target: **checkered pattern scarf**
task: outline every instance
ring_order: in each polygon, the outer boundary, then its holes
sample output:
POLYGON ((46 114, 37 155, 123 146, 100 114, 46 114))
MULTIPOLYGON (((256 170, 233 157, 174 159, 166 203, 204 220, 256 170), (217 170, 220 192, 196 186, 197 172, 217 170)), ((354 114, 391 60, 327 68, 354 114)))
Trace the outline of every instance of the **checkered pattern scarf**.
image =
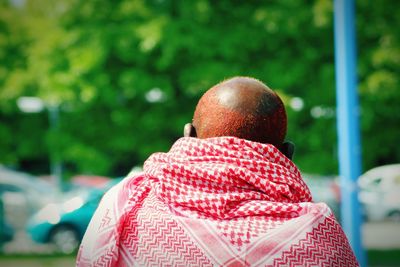
POLYGON ((211 139, 182 138, 177 141, 168 153, 155 153, 144 163, 144 172, 139 175, 128 176, 123 182, 109 191, 104 197, 91 222, 81 245, 77 260, 77 266, 340 266, 359 266, 340 226, 336 221, 329 208, 323 203, 312 203, 312 197, 296 166, 272 145, 258 143, 232 137, 209 138, 211 139))

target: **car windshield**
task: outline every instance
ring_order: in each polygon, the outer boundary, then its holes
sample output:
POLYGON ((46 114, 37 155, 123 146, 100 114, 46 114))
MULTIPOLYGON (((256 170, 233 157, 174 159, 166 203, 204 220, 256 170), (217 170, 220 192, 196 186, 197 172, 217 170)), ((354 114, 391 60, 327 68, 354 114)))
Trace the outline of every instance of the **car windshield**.
POLYGON ((87 188, 75 188, 75 189, 65 192, 62 196, 62 200, 65 201, 73 198, 78 196, 79 197, 83 200, 86 201, 88 198, 90 194, 91 190, 87 188))
POLYGON ((34 191, 40 194, 47 195, 50 193, 54 193, 54 186, 47 182, 42 180, 35 176, 30 175, 26 173, 20 172, 15 171, 4 167, 0 165, 0 179, 3 184, 8 184, 13 185, 19 187, 24 190, 34 191))
POLYGON ((62 197, 63 201, 66 201, 75 197, 80 197, 84 202, 95 201, 100 200, 100 199, 104 194, 106 192, 113 186, 118 183, 121 179, 114 179, 106 184, 101 188, 79 187, 72 189, 71 190, 64 193, 62 197))

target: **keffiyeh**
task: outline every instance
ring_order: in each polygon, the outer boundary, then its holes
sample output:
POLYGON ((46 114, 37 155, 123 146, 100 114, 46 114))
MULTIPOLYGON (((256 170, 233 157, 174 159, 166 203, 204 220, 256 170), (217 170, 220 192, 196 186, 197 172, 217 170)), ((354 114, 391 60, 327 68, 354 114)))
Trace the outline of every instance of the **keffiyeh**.
POLYGON ((104 196, 89 226, 81 245, 77 260, 77 266, 358 266, 356 259, 340 226, 336 221, 329 208, 323 203, 312 203, 312 197, 296 166, 272 145, 257 143, 233 137, 220 137, 211 139, 181 138, 176 142, 168 153, 155 153, 145 162, 143 173, 127 177, 104 196))

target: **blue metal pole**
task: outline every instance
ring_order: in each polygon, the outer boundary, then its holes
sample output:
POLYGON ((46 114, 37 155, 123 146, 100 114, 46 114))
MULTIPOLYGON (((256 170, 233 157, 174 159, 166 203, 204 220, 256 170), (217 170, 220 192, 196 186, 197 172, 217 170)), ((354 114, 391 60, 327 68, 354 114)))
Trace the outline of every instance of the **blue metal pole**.
POLYGON ((354 7, 354 0, 334 0, 334 7, 335 62, 336 74, 337 112, 338 147, 339 155, 339 169, 341 180, 341 209, 342 225, 357 258, 361 266, 366 266, 367 262, 361 239, 361 229, 362 221, 360 205, 358 199, 358 193, 357 180, 361 173, 361 162, 358 100, 356 86, 356 44, 355 40, 354 7))

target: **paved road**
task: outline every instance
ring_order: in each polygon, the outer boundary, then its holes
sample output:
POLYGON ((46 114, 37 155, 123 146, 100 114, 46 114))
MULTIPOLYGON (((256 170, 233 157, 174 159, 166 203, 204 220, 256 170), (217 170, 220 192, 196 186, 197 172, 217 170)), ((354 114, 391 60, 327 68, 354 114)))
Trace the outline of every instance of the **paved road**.
POLYGON ((366 248, 371 249, 400 249, 400 223, 392 222, 380 222, 378 223, 367 223, 363 225, 362 229, 363 239, 363 243, 366 248))

